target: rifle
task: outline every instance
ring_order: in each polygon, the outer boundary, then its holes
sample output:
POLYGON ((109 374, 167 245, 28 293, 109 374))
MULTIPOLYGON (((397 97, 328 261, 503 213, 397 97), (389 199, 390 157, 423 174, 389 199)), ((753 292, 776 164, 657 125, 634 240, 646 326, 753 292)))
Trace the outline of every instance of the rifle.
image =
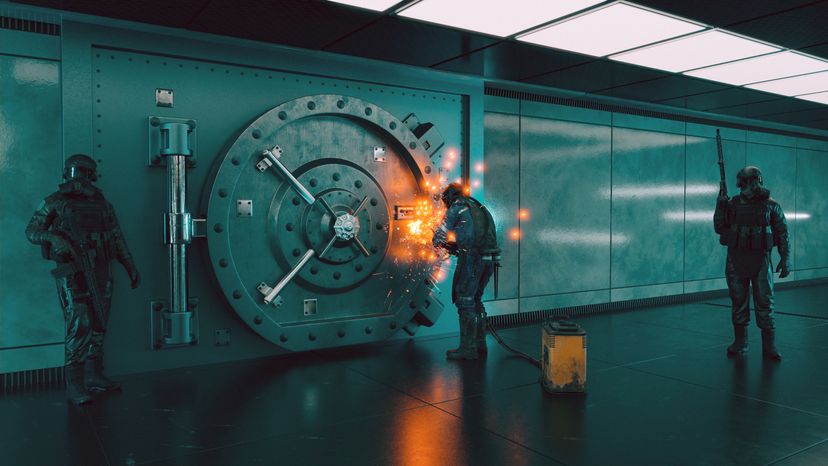
POLYGON ((71 243, 71 253, 74 259, 79 263, 80 271, 83 275, 91 297, 94 310, 100 325, 105 325, 103 317, 104 311, 97 284, 97 278, 94 271, 94 264, 89 255, 89 251, 84 248, 82 244, 77 246, 71 243))
POLYGON ((716 137, 718 156, 718 162, 720 173, 720 187, 719 196, 720 200, 728 197, 728 192, 727 188, 725 171, 724 164, 724 158, 722 146, 722 142, 719 129, 717 129, 716 133, 716 137))

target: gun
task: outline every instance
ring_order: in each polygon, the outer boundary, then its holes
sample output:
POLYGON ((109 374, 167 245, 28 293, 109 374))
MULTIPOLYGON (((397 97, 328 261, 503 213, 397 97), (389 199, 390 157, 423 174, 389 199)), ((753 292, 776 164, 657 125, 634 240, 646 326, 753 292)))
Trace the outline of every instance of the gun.
POLYGON ((82 273, 90 294, 95 314, 100 325, 104 325, 103 313, 104 313, 102 302, 99 293, 97 279, 94 272, 94 263, 90 257, 89 252, 84 250, 83 245, 76 245, 71 243, 71 253, 73 257, 77 262, 80 268, 80 272, 82 273))
POLYGON ((722 142, 719 129, 717 129, 716 133, 716 137, 718 156, 718 162, 720 173, 720 187, 719 196, 720 200, 728 197, 728 193, 726 181, 726 177, 724 165, 724 158, 722 146, 722 142))

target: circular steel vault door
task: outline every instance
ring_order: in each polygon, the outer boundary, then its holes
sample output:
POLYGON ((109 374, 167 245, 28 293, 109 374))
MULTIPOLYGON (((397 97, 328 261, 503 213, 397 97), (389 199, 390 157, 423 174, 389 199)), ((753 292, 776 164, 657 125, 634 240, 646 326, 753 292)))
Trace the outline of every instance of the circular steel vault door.
POLYGON ((210 262, 221 290, 237 314, 264 338, 287 349, 296 351, 383 340, 402 328, 412 335, 420 325, 432 325, 442 311, 442 305, 434 295, 433 260, 423 259, 424 235, 411 236, 405 219, 395 220, 395 207, 438 208, 427 187, 438 185, 437 171, 415 135, 397 118, 373 104, 342 95, 314 95, 293 100, 271 109, 244 129, 223 157, 218 160, 209 189, 207 223, 210 262))

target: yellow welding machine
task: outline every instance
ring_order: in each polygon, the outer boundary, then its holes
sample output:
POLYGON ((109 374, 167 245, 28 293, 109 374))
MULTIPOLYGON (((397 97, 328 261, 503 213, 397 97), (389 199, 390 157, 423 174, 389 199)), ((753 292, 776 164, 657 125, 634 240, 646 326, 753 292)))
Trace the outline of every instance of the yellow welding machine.
POLYGON ((550 319, 544 323, 542 331, 542 359, 541 363, 542 375, 541 382, 544 389, 550 393, 580 393, 585 392, 586 380, 586 332, 576 323, 568 320, 550 319))

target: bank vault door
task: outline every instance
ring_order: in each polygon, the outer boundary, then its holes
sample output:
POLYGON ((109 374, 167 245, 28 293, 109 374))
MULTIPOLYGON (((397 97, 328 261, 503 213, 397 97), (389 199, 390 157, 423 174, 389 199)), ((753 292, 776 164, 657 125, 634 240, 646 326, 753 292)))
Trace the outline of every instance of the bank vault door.
POLYGON ((244 129, 217 164, 208 187, 208 246, 211 266, 224 295, 238 315, 264 338, 287 349, 297 351, 382 340, 402 329, 412 335, 420 325, 432 325, 443 310, 433 281, 439 267, 429 243, 434 219, 439 219, 441 205, 434 195, 447 179, 438 167, 442 137, 430 123, 420 123, 414 114, 402 121, 376 105, 354 98, 337 95, 316 95, 293 100, 271 109, 244 129))

